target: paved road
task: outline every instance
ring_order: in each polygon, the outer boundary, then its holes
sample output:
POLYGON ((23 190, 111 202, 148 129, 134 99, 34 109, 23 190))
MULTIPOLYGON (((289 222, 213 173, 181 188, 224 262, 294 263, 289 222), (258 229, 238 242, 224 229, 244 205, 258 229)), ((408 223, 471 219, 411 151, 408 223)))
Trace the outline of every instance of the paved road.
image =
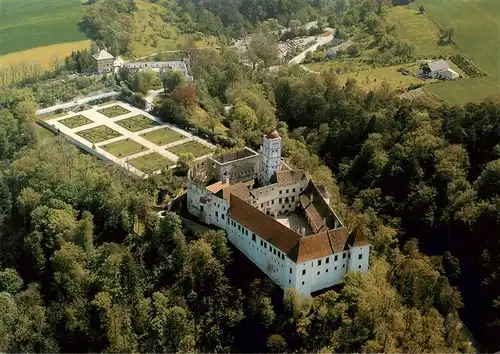
POLYGON ((328 36, 324 37, 318 37, 318 39, 316 43, 309 47, 299 54, 293 58, 288 62, 288 65, 299 64, 305 59, 306 54, 309 50, 313 52, 317 50, 319 46, 323 45, 329 42, 333 39, 334 33, 335 33, 333 29, 330 28, 324 29, 333 33, 328 36))
POLYGON ((36 111, 36 115, 40 115, 49 114, 56 111, 60 109, 62 110, 86 103, 95 100, 118 96, 120 92, 114 91, 109 92, 86 97, 69 102, 64 103, 41 109, 36 111))

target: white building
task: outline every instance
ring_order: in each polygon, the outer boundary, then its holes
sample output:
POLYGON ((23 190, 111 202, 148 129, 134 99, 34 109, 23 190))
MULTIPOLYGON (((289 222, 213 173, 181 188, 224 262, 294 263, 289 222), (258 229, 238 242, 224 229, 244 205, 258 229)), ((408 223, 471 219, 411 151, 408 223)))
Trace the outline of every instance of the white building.
MULTIPOLYGON (((231 174, 232 169, 226 169, 226 173, 220 179, 220 172, 213 174, 210 168, 214 160, 224 161, 230 163, 225 155, 210 158, 191 170, 187 196, 187 205, 189 212, 205 223, 224 229, 230 242, 244 254, 278 285, 283 289, 293 288, 305 296, 340 283, 347 271, 356 271, 367 272, 369 264, 369 243, 358 228, 349 233, 329 204, 329 196, 323 186, 317 186, 300 170, 292 170, 281 159, 281 139, 276 131, 264 136, 259 162, 252 153, 243 155, 231 153, 237 166, 241 166, 242 157, 247 163, 251 162, 255 165, 251 170, 260 170, 255 179, 247 180, 231 174), (219 180, 208 185, 199 182, 201 171, 207 171, 204 176, 204 180, 219 180), (255 180, 259 180, 263 185, 257 188, 255 180)), ((240 171, 240 167, 236 167, 236 171, 240 171)))
POLYGON ((435 61, 432 61, 424 65, 423 69, 423 73, 432 78, 441 78, 447 80, 454 80, 460 77, 457 72, 450 68, 449 64, 445 59, 440 59, 435 61))
POLYGON ((113 71, 114 67, 114 57, 110 53, 103 49, 104 50, 101 50, 97 53, 93 55, 94 60, 95 58, 97 70, 99 74, 110 73, 113 71))

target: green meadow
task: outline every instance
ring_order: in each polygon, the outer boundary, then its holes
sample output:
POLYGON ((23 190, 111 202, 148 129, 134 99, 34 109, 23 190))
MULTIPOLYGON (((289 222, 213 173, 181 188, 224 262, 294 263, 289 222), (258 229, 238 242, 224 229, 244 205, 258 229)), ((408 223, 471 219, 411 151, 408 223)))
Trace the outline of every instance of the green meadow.
POLYGON ((454 51, 460 51, 466 55, 481 69, 487 73, 486 77, 460 79, 454 82, 446 82, 425 86, 425 90, 440 97, 448 102, 462 104, 468 102, 478 102, 490 97, 500 97, 500 0, 449 0, 445 1, 429 0, 417 0, 409 6, 401 6, 393 9, 395 13, 394 17, 403 17, 405 21, 399 21, 398 33, 417 45, 418 50, 426 54, 450 54, 454 51), (430 25, 424 25, 424 18, 429 19, 435 26, 436 31, 441 27, 451 27, 454 31, 452 46, 441 47, 432 39, 430 25), (419 5, 424 5, 425 11, 424 15, 416 15, 419 5))
POLYGON ((81 0, 0 0, 0 31, 1 35, 0 50, 0 55, 43 46, 76 41, 80 41, 86 39, 86 35, 78 30, 78 23, 82 18, 84 10, 81 0))

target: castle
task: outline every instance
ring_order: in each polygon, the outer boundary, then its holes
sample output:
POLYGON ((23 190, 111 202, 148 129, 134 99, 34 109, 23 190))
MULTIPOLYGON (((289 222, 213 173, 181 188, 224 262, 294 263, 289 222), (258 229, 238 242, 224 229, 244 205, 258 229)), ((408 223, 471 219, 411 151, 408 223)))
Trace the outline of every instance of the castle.
POLYGON ((225 230, 229 241, 284 290, 292 287, 304 296, 340 283, 347 271, 368 272, 370 244, 358 228, 349 233, 329 204, 329 195, 324 186, 315 185, 302 170, 292 170, 281 157, 282 139, 276 130, 263 136, 260 152, 247 148, 224 154, 212 156, 198 163, 190 170, 187 197, 187 207, 189 212, 203 222, 225 230))

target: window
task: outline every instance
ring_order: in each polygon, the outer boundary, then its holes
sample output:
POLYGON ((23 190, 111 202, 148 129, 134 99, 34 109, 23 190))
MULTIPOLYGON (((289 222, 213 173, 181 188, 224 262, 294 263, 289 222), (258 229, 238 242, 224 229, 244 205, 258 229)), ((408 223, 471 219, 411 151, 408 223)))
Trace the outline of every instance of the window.
POLYGON ((268 244, 264 243, 264 248, 267 249, 267 245, 268 244))
POLYGON ((317 273, 318 277, 320 275, 320 271, 318 271, 317 273))
POLYGON ((256 236, 254 232, 252 235, 252 241, 256 242, 256 236))
POLYGON ((328 273, 328 269, 326 269, 326 273, 328 273))
POLYGON ((273 201, 272 199, 271 204, 274 205, 274 200, 273 201))
POLYGON ((304 268, 302 271, 302 275, 305 275, 306 274, 306 270, 304 268))
POLYGON ((204 206, 202 205, 200 205, 200 212, 202 212, 203 214, 204 210, 204 206))
POLYGON ((215 215, 217 219, 218 217, 218 211, 215 211, 215 215))
POLYGON ((302 281, 302 285, 306 284, 304 283, 306 282, 302 281))
POLYGON ((226 215, 222 214, 221 215, 222 220, 225 220, 225 216, 226 215))
POLYGON ((279 198, 279 202, 281 205, 282 201, 282 198, 279 198))
POLYGON ((289 271, 289 273, 292 274, 292 268, 290 266, 289 271))
POLYGON ((299 190, 300 190, 301 193, 303 190, 302 186, 299 190))
POLYGON ((362 254, 359 254, 358 256, 358 260, 361 260, 362 258, 362 254))
POLYGON ((276 256, 276 249, 274 247, 273 252, 276 256))
POLYGON ((358 265, 358 269, 361 269, 361 265, 358 265))
POLYGON ((335 266, 334 270, 337 270, 337 266, 335 266))
POLYGON ((336 255, 335 254, 334 261, 338 261, 338 255, 336 255))
POLYGON ((343 264, 343 268, 345 268, 345 264, 343 264))
POLYGON ((281 254, 282 261, 283 260, 285 259, 284 254, 281 254))
POLYGON ((295 188, 294 189, 293 187, 292 192, 295 193, 295 188))
POLYGON ((288 188, 286 191, 287 195, 289 192, 288 188))
POLYGON ((345 259, 346 257, 346 255, 345 251, 342 255, 342 258, 345 259))
POLYGON ((318 260, 318 266, 321 266, 322 262, 321 260, 318 260))
POLYGON ((311 267, 315 266, 314 265, 314 262, 311 262, 311 267))
POLYGON ((329 262, 329 257, 327 257, 325 261, 326 264, 330 263, 329 262))
POLYGON ((291 279, 289 279, 289 284, 291 284, 291 279))
POLYGON ((280 196, 282 194, 282 190, 280 190, 279 192, 280 196))
POLYGON ((263 246, 263 242, 264 241, 260 240, 260 246, 263 246))
POLYGON ((241 231, 240 225, 237 225, 238 232, 239 231, 241 231))

